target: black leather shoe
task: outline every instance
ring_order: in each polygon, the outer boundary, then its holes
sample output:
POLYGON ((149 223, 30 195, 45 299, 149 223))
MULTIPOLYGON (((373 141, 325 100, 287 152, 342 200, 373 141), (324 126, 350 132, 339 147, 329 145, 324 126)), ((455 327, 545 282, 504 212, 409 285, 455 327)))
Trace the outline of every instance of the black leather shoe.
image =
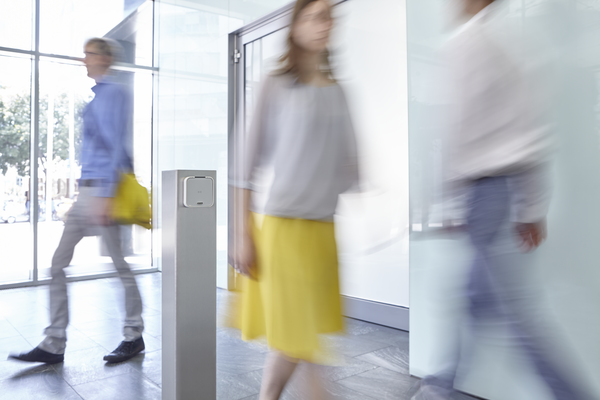
POLYGON ((64 361, 64 354, 52 354, 37 347, 30 351, 30 352, 18 354, 10 354, 8 359, 12 359, 29 362, 39 362, 49 364, 55 364, 60 363, 64 361))
POLYGON ((145 345, 142 336, 140 338, 134 341, 122 341, 118 347, 112 352, 102 358, 109 363, 117 363, 125 361, 130 359, 145 349, 145 345))

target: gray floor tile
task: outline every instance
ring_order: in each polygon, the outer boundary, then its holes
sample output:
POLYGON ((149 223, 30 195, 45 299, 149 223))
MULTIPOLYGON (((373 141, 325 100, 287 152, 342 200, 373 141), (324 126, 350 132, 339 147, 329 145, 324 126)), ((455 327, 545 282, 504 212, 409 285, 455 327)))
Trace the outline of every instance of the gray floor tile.
MULTIPOLYGON (((307 371, 306 365, 301 365, 294 373, 293 377, 285 389, 281 397, 282 400, 301 400, 310 399, 315 397, 313 390, 315 389, 314 382, 306 377, 307 371)), ((324 389, 327 394, 327 398, 333 400, 372 400, 372 397, 371 397, 339 384, 335 382, 330 382, 323 378, 322 383, 324 389)))
MULTIPOLYGON (((109 319, 116 317, 100 309, 89 304, 84 304, 77 306, 71 307, 70 312, 70 317, 71 323, 76 325, 81 323, 90 322, 109 319)), ((77 297, 71 297, 74 299, 77 297)))
POLYGON ((322 372, 325 379, 333 382, 377 368, 377 366, 359 359, 345 356, 343 356, 338 358, 334 363, 334 365, 322 367, 322 372))
MULTIPOLYGON (((93 348, 98 346, 98 344, 80 332, 74 329, 68 329, 67 334, 67 351, 69 352, 83 350, 93 348)), ((45 337, 40 331, 36 336, 26 336, 25 338, 29 343, 33 347, 37 346, 45 337)))
POLYGON ((116 318, 107 319, 87 322, 76 323, 75 321, 72 325, 74 328, 89 337, 101 335, 106 334, 110 334, 116 332, 122 332, 122 326, 123 324, 121 320, 116 318))
MULTIPOLYGON (((3 360, 9 351, 25 351, 38 344, 43 338, 42 332, 49 319, 47 287, 15 289, 0 291, 0 304, 11 304, 10 308, 0 309, 0 400, 39 399, 79 400, 84 399, 160 399, 162 375, 161 273, 137 276, 145 307, 144 315, 146 351, 125 363, 108 366, 101 358, 114 349, 122 339, 122 304, 121 283, 117 277, 69 284, 71 303, 71 325, 68 331, 69 341, 64 363, 53 366, 35 365, 3 360)), ((332 365, 320 368, 319 374, 328 384, 327 389, 332 399, 366 400, 377 399, 409 399, 416 389, 418 380, 407 375, 409 333, 346 318, 347 336, 336 335, 326 340, 336 355, 332 365)), ((266 341, 243 342, 239 330, 221 327, 217 331, 217 398, 225 400, 258 400, 265 358, 269 351, 266 341)), ((306 400, 306 384, 301 375, 296 374, 282 396, 282 400, 306 400)), ((218 313, 221 321, 228 311, 225 306, 233 297, 229 291, 217 290, 218 313)))
POLYGON ((266 354, 250 349, 241 344, 228 344, 225 346, 217 346, 217 371, 232 374, 241 374, 261 369, 263 368, 266 354))
POLYGON ((409 354, 409 336, 407 332, 406 335, 403 336, 392 344, 398 347, 409 354))
POLYGON ((382 367, 386 368, 390 370, 408 375, 410 374, 409 369, 409 357, 408 352, 395 346, 391 346, 357 357, 357 359, 382 367))
POLYGON ((367 339, 373 341, 394 345, 405 338, 408 338, 408 332, 387 327, 368 323, 363 321, 345 318, 346 328, 346 333, 351 336, 367 339))
POLYGON ((26 339, 21 336, 15 336, 8 338, 0 339, 0 360, 5 360, 10 352, 21 352, 30 350, 32 347, 26 339))
POLYGON ((335 354, 339 354, 351 357, 354 357, 374 351, 388 346, 386 343, 376 342, 370 340, 354 336, 338 335, 328 335, 324 340, 324 345, 331 349, 335 354))
MULTIPOLYGON (((63 378, 72 386, 79 385, 133 372, 137 372, 136 369, 129 365, 128 362, 116 364, 108 364, 102 359, 106 352, 104 348, 99 346, 91 349, 69 352, 65 352, 65 363, 54 367, 63 374, 63 378)), ((135 357, 144 358, 143 353, 135 357)))
POLYGON ((30 363, 22 362, 14 360, 5 360, 0 361, 0 381, 12 378, 49 371, 54 373, 56 372, 53 367, 45 364, 34 363, 30 363))
POLYGON ((48 308, 39 306, 33 304, 29 307, 19 310, 15 309, 5 318, 16 328, 31 325, 37 323, 42 325, 46 325, 49 323, 50 313, 48 308))
POLYGON ((162 386, 162 350, 157 350, 159 351, 146 352, 143 357, 136 357, 128 361, 128 365, 136 369, 154 383, 160 387, 162 386))
POLYGON ((14 325, 16 330, 24 337, 29 337, 38 336, 42 334, 44 329, 49 325, 47 318, 40 320, 31 319, 28 324, 14 325))
POLYGON ((262 376, 261 369, 244 374, 231 374, 223 372, 217 372, 217 400, 236 400, 248 397, 249 396, 259 394, 262 376))
POLYGON ((62 378, 52 367, 44 366, 33 367, 37 370, 33 373, 30 368, 24 371, 20 374, 15 375, 11 378, 0 381, 0 400, 29 400, 33 399, 46 400, 80 400, 82 399, 62 378))
POLYGON ((19 332, 7 321, 0 321, 0 339, 13 337, 17 336, 21 336, 19 332))
POLYGON ((130 400, 161 400, 161 389, 138 372, 135 372, 108 378, 75 386, 73 388, 83 399, 88 400, 125 399, 130 400))
POLYGON ((231 343, 236 344, 241 344, 246 347, 262 353, 267 353, 270 351, 266 341, 266 339, 262 339, 254 340, 246 342, 241 339, 241 334, 240 330, 231 328, 217 328, 217 344, 219 347, 226 346, 231 343))
POLYGON ((348 388, 378 400, 389 399, 408 400, 417 390, 419 383, 418 379, 407 375, 388 370, 384 368, 378 368, 373 370, 336 382, 348 388))

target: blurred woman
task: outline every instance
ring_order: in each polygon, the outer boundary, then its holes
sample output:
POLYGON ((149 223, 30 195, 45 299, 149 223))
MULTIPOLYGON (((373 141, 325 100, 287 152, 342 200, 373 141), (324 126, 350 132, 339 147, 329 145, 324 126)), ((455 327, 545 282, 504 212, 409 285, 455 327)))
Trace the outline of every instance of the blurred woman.
POLYGON ((338 263, 333 220, 339 194, 358 184, 358 173, 355 138, 345 95, 331 75, 327 47, 333 23, 330 3, 325 0, 298 0, 294 10, 285 54, 278 71, 265 77, 245 146, 245 175, 236 195, 243 200, 243 222, 236 227, 236 251, 234 256, 236 269, 244 275, 242 303, 239 321, 244 341, 265 335, 272 351, 266 362, 260 396, 261 400, 278 399, 300 361, 307 363, 310 379, 306 387, 311 393, 306 396, 312 399, 324 398, 324 391, 314 368, 324 354, 319 342, 319 334, 338 332, 343 329, 338 279, 338 263), (261 176, 269 176, 268 185, 258 185, 261 176), (258 206, 258 197, 264 199, 258 206))

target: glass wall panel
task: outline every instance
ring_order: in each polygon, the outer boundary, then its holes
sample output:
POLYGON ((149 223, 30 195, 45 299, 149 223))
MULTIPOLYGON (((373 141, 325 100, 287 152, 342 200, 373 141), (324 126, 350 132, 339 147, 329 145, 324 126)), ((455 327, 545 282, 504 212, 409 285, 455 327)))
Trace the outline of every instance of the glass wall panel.
POLYGON ((2 262, 0 264, 0 284, 7 283, 24 282, 32 279, 33 261, 32 257, 33 249, 32 231, 29 221, 30 200, 29 196, 30 174, 31 69, 31 58, 11 57, 3 53, 0 57, 0 237, 2 262))
POLYGON ((45 53, 67 55, 77 57, 81 56, 83 43, 89 38, 106 36, 118 40, 123 47, 126 56, 124 61, 145 65, 152 65, 152 41, 153 1, 136 0, 132 1, 122 0, 83 1, 73 0, 41 1, 40 52, 45 53))
MULTIPOLYGON (((159 79, 158 142, 157 148, 158 170, 180 169, 211 169, 217 172, 217 285, 227 287, 227 97, 227 77, 229 61, 227 36, 230 26, 241 27, 242 21, 228 16, 228 5, 224 3, 222 8, 211 7, 207 2, 201 1, 194 6, 184 7, 160 3, 160 46, 159 62, 161 71, 159 79)), ((160 205, 158 197, 157 217, 160 218, 160 205)), ((160 219, 157 224, 160 231, 160 219)))
MULTIPOLYGON (((108 37, 121 44, 122 52, 117 60, 115 78, 131 89, 133 102, 132 120, 134 171, 140 183, 151 192, 153 172, 153 126, 154 74, 151 70, 121 64, 154 66, 154 0, 92 0, 83 2, 72 0, 39 1, 40 9, 35 9, 36 0, 11 1, 0 0, 0 56, 0 229, 3 262, 0 271, 0 284, 29 281, 34 278, 33 254, 37 254, 38 278, 48 279, 51 259, 62 233, 64 222, 78 194, 77 180, 80 176, 79 156, 82 139, 82 110, 93 97, 92 87, 95 83, 86 76, 85 68, 75 58, 83 56, 83 45, 91 36, 108 37), (34 56, 26 56, 10 49, 33 51, 39 57, 40 87, 32 89, 32 69, 36 64, 34 56), (28 223, 34 209, 38 209, 37 246, 34 249, 33 227, 28 223), (32 96, 39 88, 39 114, 32 115, 32 96), (36 165, 38 182, 30 182, 30 165, 36 165), (40 39, 39 52, 33 45, 33 35, 38 30, 40 39), (38 160, 30 160, 31 146, 38 148, 38 160), (33 132, 32 118, 37 118, 39 132, 33 132), (31 187, 37 188, 38 198, 31 197, 31 187), (35 26, 36 13, 39 13, 39 26, 35 26)), ((68 275, 86 275, 112 269, 111 261, 98 238, 85 238, 77 248, 68 275)), ((127 261, 136 269, 146 269, 152 266, 152 232, 135 226, 122 228, 122 239, 127 261)))
MULTIPOLYGON (((40 279, 49 278, 52 257, 61 237, 65 221, 78 193, 77 181, 81 175, 80 158, 80 151, 82 140, 82 111, 93 96, 91 89, 95 82, 87 77, 86 67, 78 63, 55 62, 45 59, 40 62, 40 134, 38 168, 38 198, 40 211, 38 229, 38 267, 40 279)), ((96 238, 89 237, 83 239, 77 247, 71 270, 98 263, 99 252, 96 238)))
MULTIPOLYGON (((133 155, 134 172, 139 183, 151 193, 153 182, 152 160, 153 144, 152 130, 153 94, 153 85, 154 77, 151 72, 137 71, 133 77, 134 114, 133 119, 133 155)), ((150 267, 153 263, 152 256, 152 232, 135 224, 132 228, 132 247, 127 259, 133 269, 142 269, 150 267)))
POLYGON ((33 0, 21 0, 17 1, 9 0, 0 0, 0 46, 4 47, 8 47, 25 50, 31 50, 33 45, 32 38, 32 26, 34 18, 33 7, 33 0))

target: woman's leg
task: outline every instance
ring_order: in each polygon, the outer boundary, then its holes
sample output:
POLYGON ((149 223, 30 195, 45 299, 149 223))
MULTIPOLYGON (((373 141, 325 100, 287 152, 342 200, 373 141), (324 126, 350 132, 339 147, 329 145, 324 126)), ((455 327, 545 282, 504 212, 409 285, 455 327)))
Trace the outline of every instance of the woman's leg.
POLYGON ((327 394, 320 370, 321 366, 316 364, 306 364, 307 368, 306 367, 307 372, 306 391, 308 394, 307 398, 317 400, 324 400, 327 398, 327 394))
POLYGON ((297 366, 298 360, 289 358, 277 351, 272 351, 268 356, 265 365, 263 375, 259 400, 278 400, 282 392, 297 366))

